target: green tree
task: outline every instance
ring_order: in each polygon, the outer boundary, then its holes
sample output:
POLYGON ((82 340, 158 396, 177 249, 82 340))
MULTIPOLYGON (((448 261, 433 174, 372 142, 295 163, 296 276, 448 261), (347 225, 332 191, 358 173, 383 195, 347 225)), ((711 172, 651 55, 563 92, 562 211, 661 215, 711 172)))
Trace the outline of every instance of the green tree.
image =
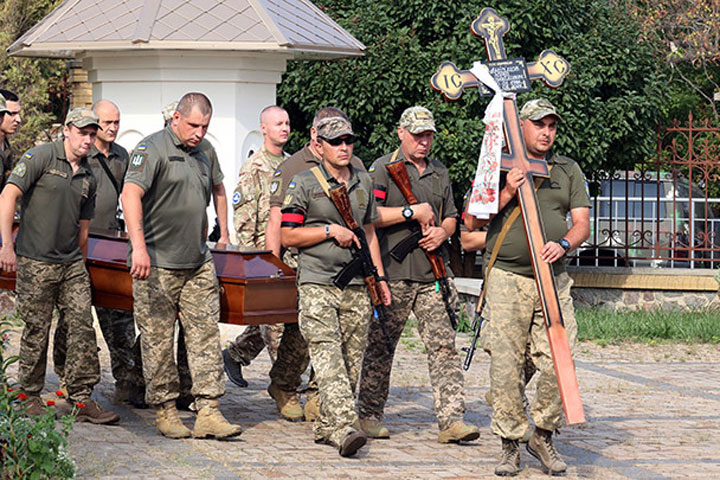
POLYGON ((38 22, 58 4, 61 0, 5 0, 0 3, 0 69, 3 73, 0 82, 1 87, 16 93, 20 98, 23 109, 23 124, 13 138, 13 145, 16 150, 21 152, 33 146, 37 140, 44 141, 50 140, 43 133, 52 123, 62 116, 66 107, 69 88, 65 63, 61 60, 37 58, 9 57, 6 51, 7 47, 38 22))
MULTIPOLYGON (((466 91, 459 101, 447 102, 429 86, 429 79, 443 60, 450 60, 463 69, 469 68, 473 61, 486 59, 483 42, 471 34, 470 25, 487 3, 474 0, 459 2, 428 2, 417 0, 316 0, 316 4, 368 47, 364 57, 321 62, 291 62, 278 90, 279 102, 289 110, 295 131, 289 149, 299 148, 306 137, 314 111, 325 105, 336 105, 348 113, 362 142, 356 148, 356 153, 368 163, 397 146, 396 125, 402 110, 414 104, 423 104, 435 113, 438 126, 433 155, 447 164, 458 197, 468 187, 476 165, 483 128, 481 120, 488 99, 481 98, 476 91, 466 91)), ((552 90, 535 82, 533 93, 519 95, 518 104, 534 96, 547 96, 562 110, 564 120, 557 142, 557 150, 578 160, 586 172, 631 165, 652 154, 656 124, 665 120, 664 104, 667 93, 661 66, 654 60, 652 47, 647 42, 638 44, 639 26, 623 3, 580 0, 556 2, 508 0, 495 8, 511 21, 511 29, 504 37, 507 55, 534 60, 543 49, 552 49, 571 63, 571 72, 561 89, 552 90)))

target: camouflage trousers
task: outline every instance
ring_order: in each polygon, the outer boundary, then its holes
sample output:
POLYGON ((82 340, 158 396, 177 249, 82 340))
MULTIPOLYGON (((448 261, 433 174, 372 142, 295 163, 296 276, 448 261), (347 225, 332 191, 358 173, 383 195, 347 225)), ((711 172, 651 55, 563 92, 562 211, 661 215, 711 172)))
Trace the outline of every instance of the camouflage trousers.
POLYGON ((184 338, 187 348, 187 355, 192 381, 192 393, 194 397, 216 398, 224 394, 223 371, 218 323, 220 310, 219 299, 219 288, 214 263, 209 261, 194 269, 168 269, 153 267, 147 280, 133 280, 135 319, 141 334, 143 372, 146 384, 146 403, 156 405, 178 398, 180 389, 178 371, 174 358, 174 326, 177 319, 184 329, 184 338))
MULTIPOLYGON (((125 387, 144 384, 141 367, 136 369, 134 354, 134 348, 136 341, 135 327, 132 312, 101 307, 96 307, 96 312, 99 324, 110 354, 112 373, 117 385, 125 387)), ((67 323, 61 310, 58 320, 53 343, 53 355, 54 369, 59 378, 64 382, 67 336, 67 323)))
POLYGON ((97 350, 97 342, 91 312, 91 296, 89 275, 82 260, 69 263, 49 263, 18 256, 17 283, 17 302, 19 315, 25 323, 20 346, 19 379, 24 390, 31 394, 39 394, 44 386, 50 328, 54 309, 58 308, 67 326, 67 349, 65 367, 65 377, 69 399, 75 402, 87 400, 100 379, 100 371, 97 350))
POLYGON ((320 406, 319 415, 314 424, 313 429, 315 440, 328 442, 334 445, 340 445, 345 437, 357 429, 358 419, 355 407, 355 391, 367 338, 368 327, 372 311, 368 295, 364 287, 356 286, 348 286, 344 291, 332 286, 310 285, 299 285, 300 314, 299 319, 300 330, 307 341, 317 383, 319 388, 320 406))
MULTIPOLYGON (((457 421, 463 421, 465 412, 464 393, 464 379, 458 354, 455 345, 455 332, 452 327, 440 291, 436 290, 435 283, 425 283, 409 281, 391 281, 392 304, 387 308, 387 321, 385 327, 393 351, 388 351, 387 342, 378 318, 372 317, 368 338, 368 345, 364 357, 358 397, 358 409, 361 418, 382 419, 388 395, 391 370, 396 347, 411 311, 415 314, 418 324, 418 331, 427 351, 430 381, 432 386, 434 401, 434 408, 440 430, 444 430, 457 421)), ((458 305, 457 294, 453 281, 449 281, 453 296, 451 305, 458 305)))
POLYGON ((228 347, 228 351, 232 359, 244 366, 248 366, 261 352, 266 347, 273 363, 276 361, 278 348, 282 337, 284 324, 270 324, 268 325, 249 325, 245 329, 228 347))
MULTIPOLYGON (((486 294, 488 322, 487 328, 483 330, 483 345, 491 354, 490 381, 493 412, 491 428, 494 433, 504 438, 513 439, 521 438, 529 425, 524 402, 527 348, 529 343, 531 360, 538 373, 536 393, 530 404, 529 414, 537 427, 552 431, 562 426, 562 407, 538 294, 534 279, 495 268, 491 274, 486 294)), ((577 326, 570 291, 573 281, 566 272, 555 276, 558 295, 571 351, 574 349, 577 335, 577 326)))

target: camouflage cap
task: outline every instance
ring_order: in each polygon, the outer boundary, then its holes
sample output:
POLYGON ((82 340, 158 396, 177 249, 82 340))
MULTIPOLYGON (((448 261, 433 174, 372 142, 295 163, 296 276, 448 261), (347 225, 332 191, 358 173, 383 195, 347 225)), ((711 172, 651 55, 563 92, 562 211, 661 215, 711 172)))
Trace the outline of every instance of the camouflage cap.
POLYGON ((406 109, 401 116, 399 126, 415 134, 427 131, 431 131, 436 132, 434 118, 430 110, 420 106, 414 106, 406 109))
POLYGON ((543 98, 527 101, 520 110, 520 119, 523 120, 527 119, 534 120, 539 120, 549 115, 555 116, 560 121, 562 121, 562 117, 558 114, 557 110, 551 102, 543 98))
POLYGON ((64 124, 66 126, 72 124, 78 128, 83 128, 92 125, 97 126, 100 130, 99 118, 95 112, 88 108, 80 107, 71 110, 67 115, 64 124))
POLYGON ((331 117, 320 120, 316 126, 317 136, 330 140, 346 135, 354 135, 351 124, 347 119, 340 117, 331 117))
POLYGON ((170 121, 172 118, 174 113, 177 109, 179 102, 177 101, 173 101, 164 107, 161 111, 163 118, 166 123, 170 121))
POLYGON ((10 111, 7 106, 7 103, 5 98, 1 93, 0 95, 0 113, 9 113, 10 111))

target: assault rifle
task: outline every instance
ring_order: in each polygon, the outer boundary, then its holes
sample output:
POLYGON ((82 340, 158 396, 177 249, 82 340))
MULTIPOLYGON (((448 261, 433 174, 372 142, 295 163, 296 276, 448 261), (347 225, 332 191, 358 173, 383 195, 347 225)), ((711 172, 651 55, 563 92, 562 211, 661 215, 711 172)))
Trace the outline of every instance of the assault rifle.
MULTIPOLYGON (((458 321, 457 316, 450 303, 450 289, 445 266, 439 250, 431 251, 423 250, 430 263, 433 273, 442 295, 443 301, 453 329, 457 331, 458 321)), ((403 159, 399 159, 385 165, 389 174, 398 187, 406 201, 411 205, 420 203, 413 193, 409 177, 403 159)), ((413 221, 411 227, 411 234, 396 245, 391 252, 391 257, 400 262, 413 250, 418 247, 418 243, 423 237, 422 230, 418 222, 413 221)))
POLYGON ((392 351, 392 346, 386 328, 386 314, 377 269, 373 263, 364 228, 357 223, 353 216, 349 196, 345 184, 340 184, 329 188, 328 195, 342 217, 345 224, 358 238, 360 245, 359 250, 353 243, 353 259, 333 278, 333 283, 342 290, 347 286, 352 279, 359 275, 363 278, 382 331, 386 341, 388 352, 392 351))

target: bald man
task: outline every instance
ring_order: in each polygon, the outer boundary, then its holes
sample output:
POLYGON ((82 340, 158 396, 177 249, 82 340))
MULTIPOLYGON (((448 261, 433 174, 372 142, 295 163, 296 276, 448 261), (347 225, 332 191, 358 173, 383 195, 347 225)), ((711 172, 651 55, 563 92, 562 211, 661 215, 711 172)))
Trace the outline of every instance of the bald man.
MULTIPOLYGON (((118 200, 129 159, 127 151, 115 142, 119 130, 120 118, 119 108, 110 100, 100 100, 93 105, 92 110, 97 114, 101 128, 87 157, 90 166, 97 181, 97 193, 95 209, 95 215, 90 224, 90 230, 110 234, 124 229, 119 218, 118 200)), ((114 402, 119 403, 129 402, 132 398, 133 403, 142 403, 144 388, 141 373, 134 369, 132 349, 135 339, 135 330, 132 312, 101 307, 96 307, 97 318, 110 353, 112 374, 115 380, 115 389, 114 402)), ((54 354, 55 371, 60 378, 64 379, 66 324, 61 314, 55 337, 54 354)))
MULTIPOLYGON (((266 250, 265 231, 269 217, 270 206, 269 199, 276 192, 270 187, 274 174, 287 155, 283 149, 290 135, 290 120, 286 110, 276 105, 271 105, 262 110, 260 116, 260 127, 264 137, 264 145, 244 162, 239 173, 238 182, 232 197, 232 203, 234 211, 233 220, 238 246, 244 250, 266 250)), ((242 377, 242 366, 248 366, 266 346, 273 363, 275 361, 283 330, 283 323, 270 325, 250 325, 223 352, 224 365, 227 376, 232 382, 241 387, 247 387, 249 383, 242 377)), ((292 420, 302 418, 302 410, 298 403, 289 414, 292 420)))

